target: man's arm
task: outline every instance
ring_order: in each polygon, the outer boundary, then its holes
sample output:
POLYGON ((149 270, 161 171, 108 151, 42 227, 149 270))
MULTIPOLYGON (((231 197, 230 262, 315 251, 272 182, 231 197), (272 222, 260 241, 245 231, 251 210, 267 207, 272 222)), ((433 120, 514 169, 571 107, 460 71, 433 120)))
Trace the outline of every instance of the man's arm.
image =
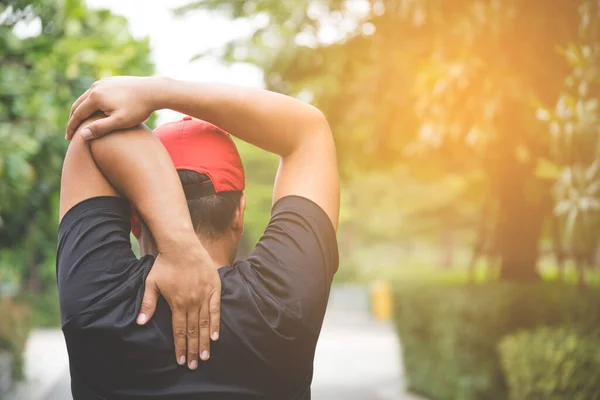
MULTIPOLYGON (((110 140, 106 139, 87 143, 81 140, 74 140, 70 145, 66 155, 62 173, 60 212, 61 219, 68 209, 79 202, 88 198, 100 196, 119 196, 118 191, 126 196, 137 208, 152 232, 161 252, 168 251, 170 246, 176 246, 182 241, 195 237, 184 194, 177 174, 168 155, 159 142, 145 126, 139 126, 120 132, 120 140, 110 140)), ((88 119, 90 123, 102 118, 102 115, 88 119)))
POLYGON ((339 185, 335 146, 332 134, 326 119, 318 109, 291 97, 264 90, 218 84, 191 83, 162 78, 164 83, 160 84, 158 107, 172 109, 213 123, 238 138, 280 156, 281 160, 274 187, 273 203, 285 196, 296 195, 305 197, 315 202, 326 212, 335 227, 337 227, 339 208, 339 185))
MULTIPOLYGON (((78 203, 89 198, 101 196, 118 196, 121 192, 133 203, 150 229, 156 240, 160 253, 147 279, 142 310, 147 320, 151 319, 159 289, 172 309, 177 363, 184 364, 186 357, 186 338, 188 366, 196 368, 198 355, 209 348, 209 333, 208 298, 217 311, 220 298, 220 279, 207 253, 200 243, 194 231, 181 184, 170 158, 161 143, 144 126, 137 126, 92 142, 87 142, 80 137, 75 137, 68 149, 63 168, 61 189, 60 212, 61 219, 69 209, 78 203)), ((219 314, 211 313, 211 332, 218 331, 219 314)), ((95 117, 85 122, 90 124, 101 117, 95 117)))
POLYGON ((80 125, 83 119, 98 109, 113 111, 108 118, 90 125, 83 131, 86 138, 100 137, 112 129, 125 127, 130 124, 141 122, 152 111, 165 108, 172 109, 210 122, 241 139, 280 156, 281 161, 275 184, 273 202, 287 195, 299 195, 314 201, 326 212, 334 226, 337 226, 339 211, 339 185, 335 147, 331 131, 323 114, 315 108, 290 97, 264 90, 236 86, 179 81, 166 78, 150 78, 119 77, 102 80, 74 104, 67 134, 68 138, 73 135, 73 129, 80 125))

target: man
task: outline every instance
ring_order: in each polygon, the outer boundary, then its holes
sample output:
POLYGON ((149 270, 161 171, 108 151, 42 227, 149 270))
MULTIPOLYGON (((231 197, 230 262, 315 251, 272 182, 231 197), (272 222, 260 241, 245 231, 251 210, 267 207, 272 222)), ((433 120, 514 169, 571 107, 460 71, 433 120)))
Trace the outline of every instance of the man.
POLYGON ((66 135, 71 141, 63 169, 57 270, 63 329, 69 352, 73 394, 76 399, 309 399, 313 357, 338 259, 335 235, 339 210, 339 187, 333 139, 326 120, 318 110, 291 98, 267 91, 224 85, 183 82, 164 78, 115 77, 99 81, 74 104, 66 135), (231 263, 242 231, 245 202, 243 172, 235 147, 225 132, 206 122, 187 119, 156 129, 158 140, 141 124, 153 110, 169 108, 214 124, 243 140, 279 155, 281 160, 274 187, 272 216, 265 233, 248 259, 231 263), (134 208, 134 230, 139 236, 143 258, 134 258, 129 241, 131 204, 134 208), (209 350, 208 334, 219 333, 209 350), (173 352, 179 365, 187 360, 189 368, 176 365, 173 352), (220 293, 220 327, 217 319, 220 293), (138 212, 142 222, 136 230, 138 212))

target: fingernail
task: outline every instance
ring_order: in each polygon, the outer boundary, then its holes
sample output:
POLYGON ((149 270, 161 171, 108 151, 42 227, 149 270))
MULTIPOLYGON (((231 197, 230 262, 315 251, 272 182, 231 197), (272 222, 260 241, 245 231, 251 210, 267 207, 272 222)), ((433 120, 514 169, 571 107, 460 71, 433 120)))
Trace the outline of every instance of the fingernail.
POLYGON ((197 368, 197 362, 198 361, 194 360, 189 363, 189 368, 193 370, 197 368))
POLYGON ((146 315, 144 313, 140 313, 137 319, 137 323, 139 324, 143 324, 146 320, 146 315))
POLYGON ((92 138, 92 133, 90 129, 88 128, 84 128, 81 132, 81 136, 85 139, 87 140, 92 138))
POLYGON ((207 350, 203 350, 201 353, 201 359, 205 361, 209 359, 209 352, 207 350))
POLYGON ((185 363, 185 357, 186 356, 182 355, 179 357, 178 364, 180 365, 184 365, 185 363))
POLYGON ((214 332, 213 332, 212 336, 212 340, 215 341, 217 341, 219 338, 219 333, 220 332, 216 331, 214 332))

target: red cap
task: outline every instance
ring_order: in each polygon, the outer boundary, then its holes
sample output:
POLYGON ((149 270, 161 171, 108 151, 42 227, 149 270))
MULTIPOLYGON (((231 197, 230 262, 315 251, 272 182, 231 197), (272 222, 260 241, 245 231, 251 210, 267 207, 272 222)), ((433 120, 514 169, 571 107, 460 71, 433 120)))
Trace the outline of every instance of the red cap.
MULTIPOLYGON (((212 183, 216 193, 228 191, 243 191, 245 187, 245 180, 244 169, 236 145, 228 134, 216 126, 204 121, 185 116, 183 120, 164 124, 156 128, 153 132, 163 144, 170 156, 177 170, 188 170, 207 175, 212 183)), ((138 218, 134 211, 132 218, 132 230, 137 238, 140 232, 138 218)))
POLYGON ((177 170, 191 170, 208 176, 213 184, 216 193, 227 191, 243 191, 245 187, 244 171, 240 156, 234 143, 230 136, 218 127, 202 120, 195 120, 190 117, 184 117, 182 121, 167 123, 156 128, 153 133, 159 138, 169 154, 177 170))

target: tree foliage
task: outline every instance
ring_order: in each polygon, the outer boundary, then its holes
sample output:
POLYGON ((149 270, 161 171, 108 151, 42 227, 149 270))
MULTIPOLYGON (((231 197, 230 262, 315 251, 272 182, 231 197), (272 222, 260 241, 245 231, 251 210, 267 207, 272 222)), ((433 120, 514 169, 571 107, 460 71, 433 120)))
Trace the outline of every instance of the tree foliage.
POLYGON ((59 2, 48 0, 0 2, 0 250, 0 280, 24 280, 35 290, 53 282, 58 216, 58 202, 61 167, 67 143, 63 138, 72 102, 97 79, 112 75, 147 75, 153 72, 148 39, 139 40, 132 37, 125 19, 106 10, 88 10, 83 0, 67 0, 59 2), (28 26, 31 32, 24 34, 22 29, 28 26))
MULTIPOLYGON (((593 263, 600 236, 600 0, 585 0, 579 7, 580 18, 578 40, 562 48, 561 52, 570 66, 570 72, 564 80, 562 91, 553 108, 539 109, 537 115, 540 120, 547 122, 552 158, 555 164, 556 181, 554 187, 555 213, 561 222, 564 233, 558 244, 562 248, 570 248, 581 267, 593 263)), ((580 277, 583 284, 583 268, 580 277)))
MULTIPOLYGON (((457 178, 463 181, 463 192, 453 197, 454 209, 480 208, 479 222, 469 229, 482 239, 477 247, 500 258, 502 278, 512 280, 535 280, 539 240, 552 213, 553 203, 551 192, 559 162, 553 147, 558 145, 548 133, 548 124, 536 117, 536 110, 556 104, 564 89, 564 82, 573 71, 573 64, 559 49, 590 47, 585 41, 598 36, 597 29, 582 36, 579 26, 597 18, 596 0, 508 1, 459 0, 450 2, 441 0, 299 0, 282 2, 271 0, 200 0, 180 8, 177 12, 184 13, 201 8, 223 13, 235 19, 246 19, 257 27, 254 35, 230 43, 220 55, 223 60, 255 63, 263 69, 267 88, 308 99, 325 113, 335 133, 341 167, 346 182, 357 182, 361 188, 375 170, 388 175, 388 187, 372 194, 367 208, 376 208, 384 221, 389 208, 378 208, 383 192, 397 192, 392 171, 400 165, 408 167, 409 175, 424 185, 437 185, 444 193, 444 181, 457 178)), ((413 198, 415 202, 437 202, 434 196, 413 198)), ((598 93, 590 88, 588 106, 598 99, 598 93)), ((447 217, 439 217, 438 228, 447 225, 447 217)), ((444 207, 432 209, 432 215, 441 215, 444 207)), ((356 212, 361 215, 374 212, 363 207, 356 212)), ((387 222, 379 232, 385 232, 391 226, 387 222)), ((466 213, 463 224, 473 219, 466 213)))

